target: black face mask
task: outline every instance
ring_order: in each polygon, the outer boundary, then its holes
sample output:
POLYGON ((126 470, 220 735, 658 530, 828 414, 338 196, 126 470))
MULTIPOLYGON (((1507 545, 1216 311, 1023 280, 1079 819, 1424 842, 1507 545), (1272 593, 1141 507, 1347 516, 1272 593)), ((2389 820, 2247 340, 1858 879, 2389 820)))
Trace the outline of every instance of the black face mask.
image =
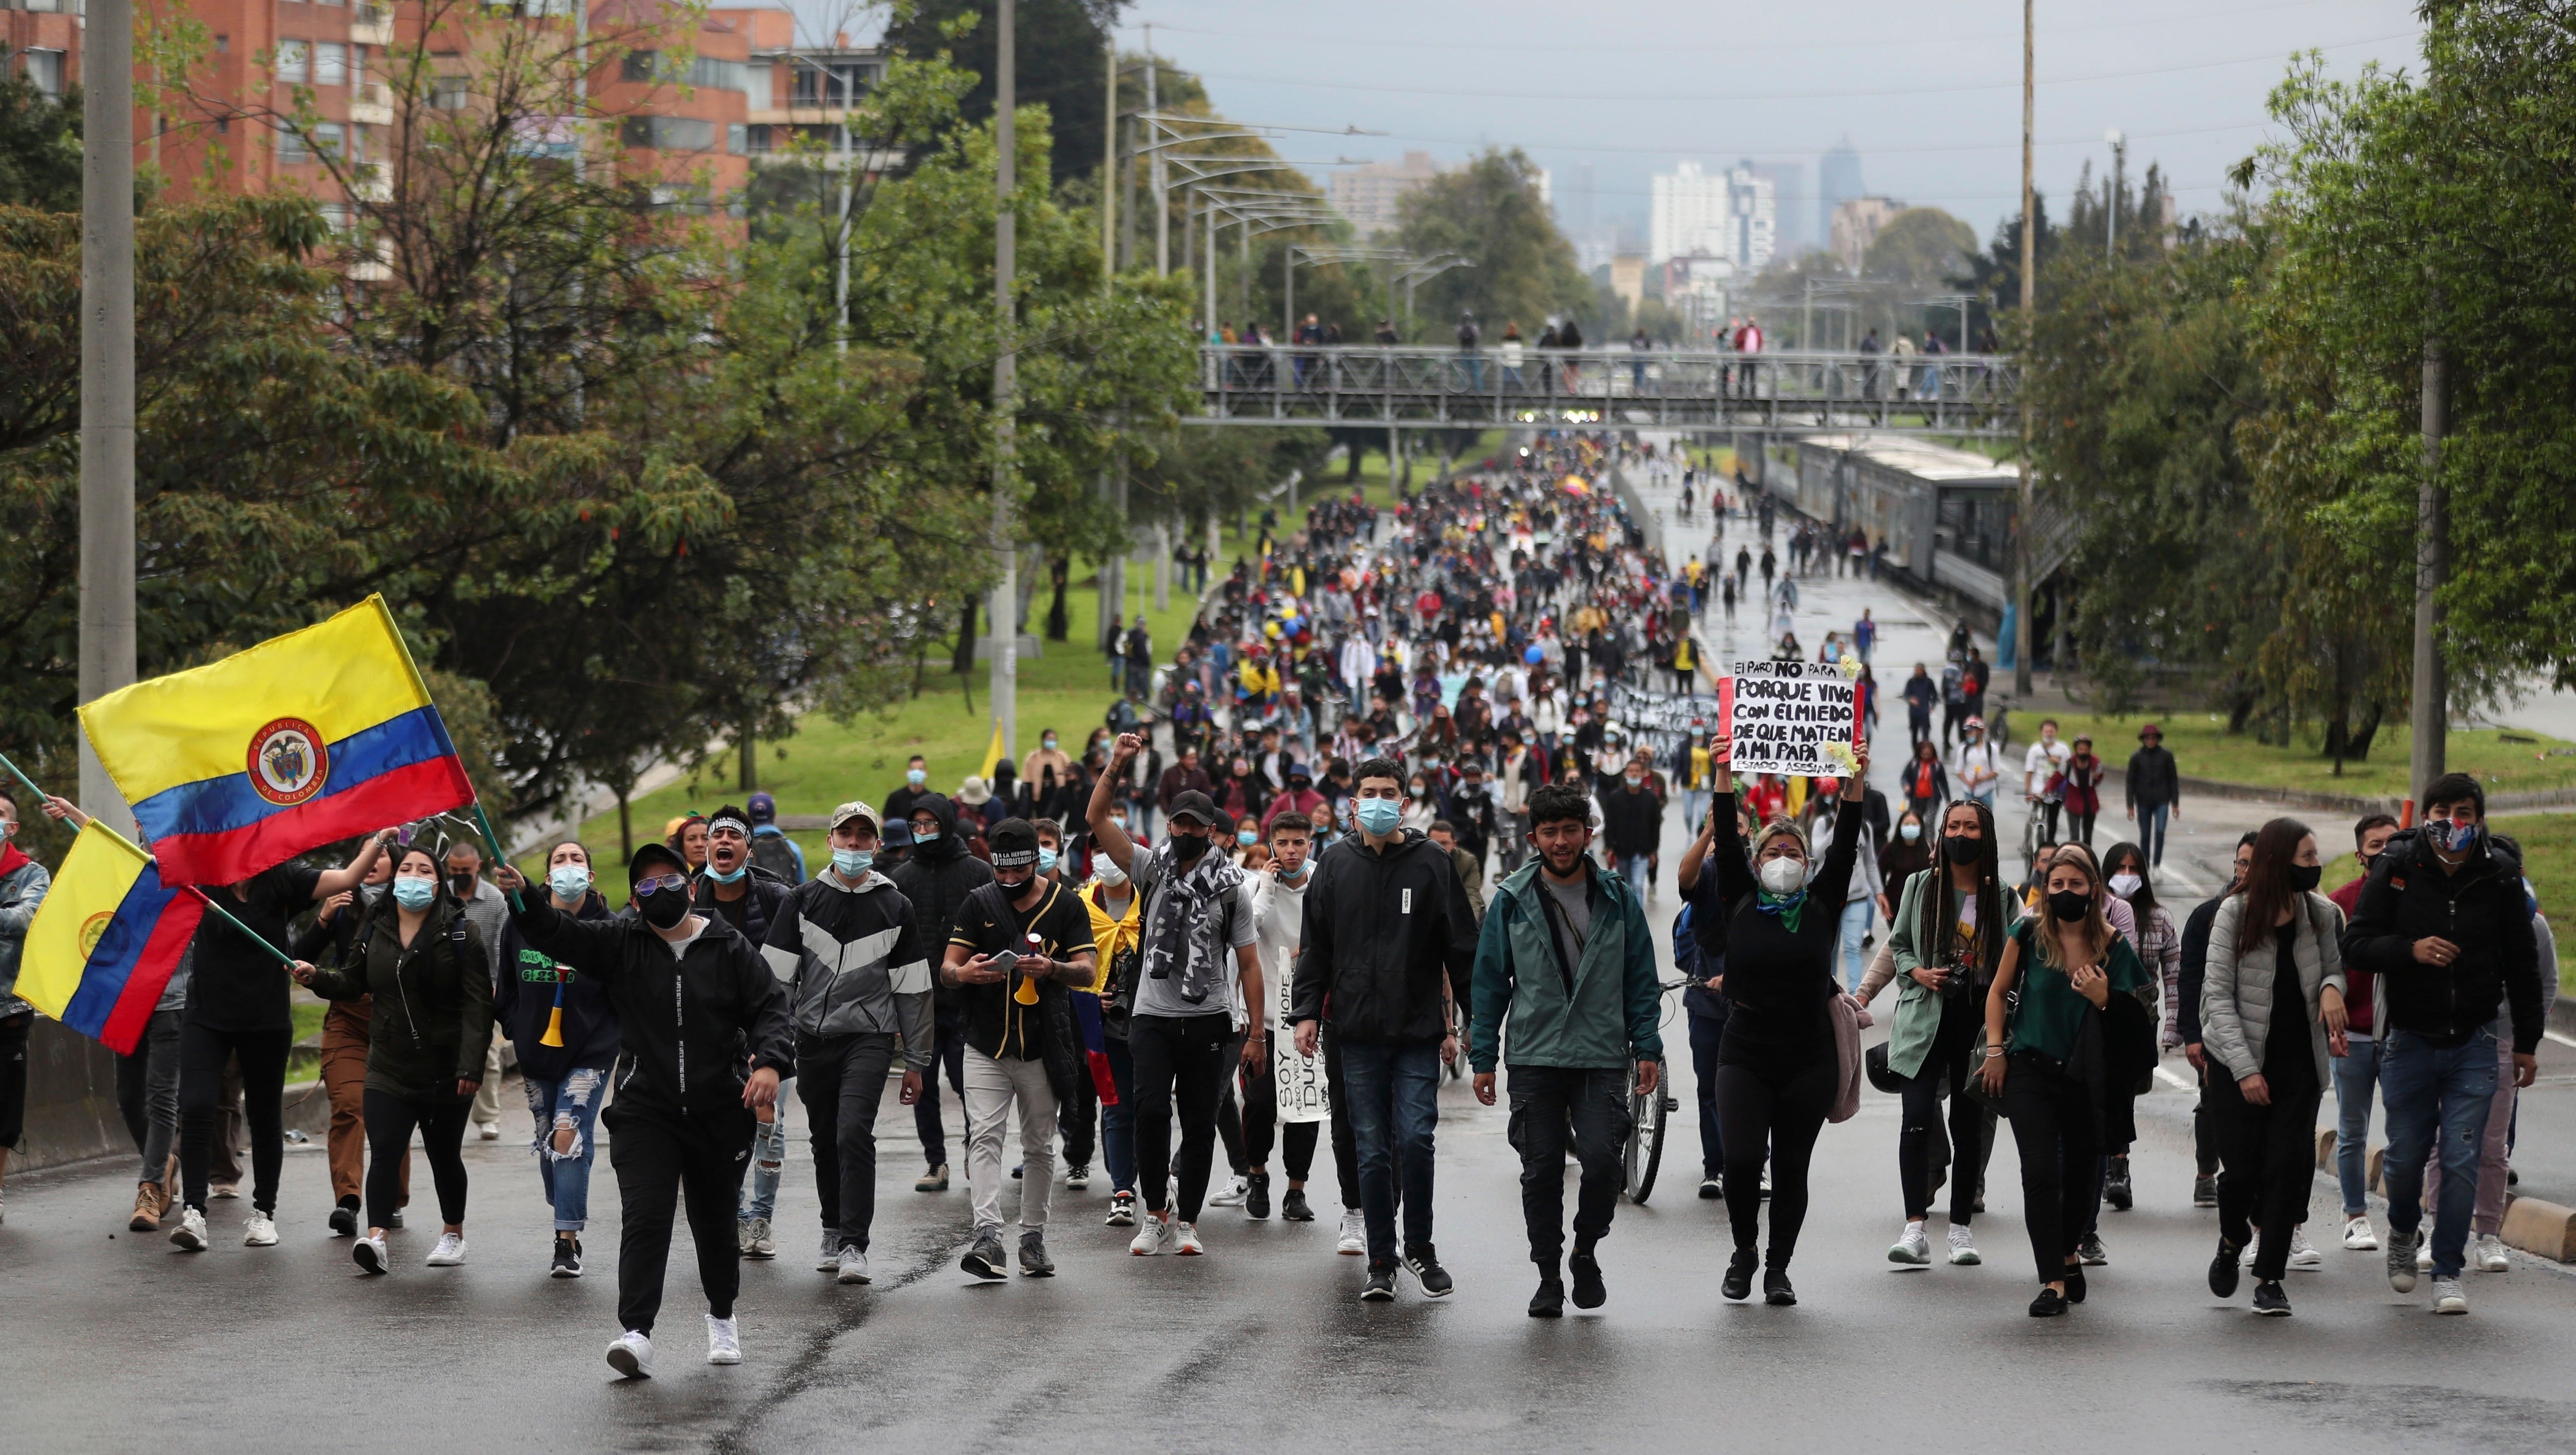
POLYGON ((1945 835, 1942 840, 1943 855, 1954 864, 1966 865, 1976 863, 1982 854, 1983 839, 1956 835, 1945 835))
POLYGON ((2303 893, 2314 892, 2321 884, 2322 866, 2303 866, 2293 865, 2288 872, 2287 882, 2294 891, 2303 893))
POLYGON ((2091 906, 2091 895, 2077 891, 2057 891, 2048 894, 2048 902, 2051 915, 2055 920, 2072 923, 2085 919, 2091 906))
POLYGON ((647 924, 657 929, 668 930, 677 927, 690 911, 690 894, 684 890, 664 890, 639 896, 637 900, 638 913, 647 924))
POLYGON ((1170 836, 1175 862, 1185 868, 1194 865, 1209 849, 1211 841, 1207 836, 1176 833, 1170 836))
POLYGON ((450 885, 457 898, 468 900, 474 897, 476 890, 477 875, 473 873, 456 873, 450 875, 450 885))

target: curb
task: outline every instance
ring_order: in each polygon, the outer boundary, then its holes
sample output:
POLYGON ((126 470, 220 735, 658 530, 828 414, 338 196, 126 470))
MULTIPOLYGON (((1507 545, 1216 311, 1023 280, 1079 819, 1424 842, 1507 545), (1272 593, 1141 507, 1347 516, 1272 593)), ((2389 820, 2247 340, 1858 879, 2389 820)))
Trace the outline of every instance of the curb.
MULTIPOLYGON (((2576 1262, 2576 1210, 2546 1200, 2509 1193, 2499 1237, 2512 1248, 2560 1263, 2576 1262)), ((2333 1129, 2318 1132, 2317 1167, 2322 1172, 2332 1173, 2339 1136, 2333 1129)), ((2382 1177, 2385 1147, 2371 1147, 2365 1171, 2369 1190, 2385 1195, 2382 1177)))

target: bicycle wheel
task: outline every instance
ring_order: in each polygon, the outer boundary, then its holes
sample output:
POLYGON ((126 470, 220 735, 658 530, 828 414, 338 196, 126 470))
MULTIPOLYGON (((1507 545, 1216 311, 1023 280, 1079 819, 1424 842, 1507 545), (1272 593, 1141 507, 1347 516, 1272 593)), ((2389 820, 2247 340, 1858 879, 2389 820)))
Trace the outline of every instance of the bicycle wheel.
POLYGON ((1624 1165, 1627 1193, 1632 1204, 1643 1205, 1647 1201, 1659 1170, 1668 1111, 1673 1104, 1660 1087, 1650 1095, 1639 1095, 1632 1089, 1630 1100, 1632 1130, 1627 1144, 1624 1165))

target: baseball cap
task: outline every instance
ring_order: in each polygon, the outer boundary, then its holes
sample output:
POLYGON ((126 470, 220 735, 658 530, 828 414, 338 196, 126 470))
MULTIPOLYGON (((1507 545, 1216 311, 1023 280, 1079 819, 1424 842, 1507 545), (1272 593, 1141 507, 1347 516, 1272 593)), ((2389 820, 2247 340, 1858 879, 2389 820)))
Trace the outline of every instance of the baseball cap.
POLYGON ((1038 858, 1039 844, 1034 827, 1025 820, 1016 817, 1004 820, 993 828, 986 837, 994 868, 1033 866, 1038 858))
POLYGON ((854 800, 842 804, 834 810, 829 820, 828 827, 830 831, 837 831, 853 819, 864 819, 872 830, 880 826, 880 819, 877 811, 863 801, 854 800))
POLYGON ((1178 794, 1166 816, 1170 820, 1188 818, 1203 826, 1214 826, 1219 818, 1218 810, 1207 794, 1195 789, 1178 794))
POLYGON ((664 870, 675 871, 685 875, 689 872, 686 863, 677 852, 662 842, 648 842, 638 846, 628 862, 629 881, 637 881, 654 876, 664 870))
POLYGON ((766 791, 752 793, 747 802, 747 813, 753 825, 766 825, 774 823, 776 816, 775 798, 766 791))

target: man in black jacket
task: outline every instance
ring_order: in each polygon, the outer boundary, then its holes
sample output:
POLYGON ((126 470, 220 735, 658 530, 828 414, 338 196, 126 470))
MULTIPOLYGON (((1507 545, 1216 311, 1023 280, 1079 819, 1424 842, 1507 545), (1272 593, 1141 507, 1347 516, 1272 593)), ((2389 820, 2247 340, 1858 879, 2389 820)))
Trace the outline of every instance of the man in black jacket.
POLYGON ((2443 1173, 2431 1241, 2436 1312, 2465 1314, 2468 1306, 2459 1282, 2477 1190, 2480 1150, 2504 1061, 2493 1028, 2500 1006, 2510 1005, 2510 1066, 2515 1086, 2532 1085, 2544 1019, 2533 914, 2520 863, 2486 834, 2482 787, 2470 775, 2450 773, 2425 789, 2426 817, 2419 829, 2393 839, 2373 866, 2345 935, 2345 963, 2376 976, 2381 1084, 2389 1132, 2383 1174, 2390 1205, 2386 1265, 2392 1288, 2403 1294, 2415 1288, 2424 1166, 2438 1135, 2443 1173))
POLYGON ((1662 801, 1648 786, 1644 764, 1632 760, 1625 767, 1622 778, 1600 795, 1605 837, 1613 868, 1625 878, 1642 903, 1651 895, 1649 870, 1659 848, 1662 801))
MULTIPOLYGON (((707 861, 692 882, 693 909, 711 918, 719 918, 755 948, 769 941, 771 925, 785 913, 793 885, 753 863, 752 821, 746 810, 727 803, 707 820, 707 861)), ((736 1245, 741 1256, 765 1260, 775 1256, 772 1221, 785 1158, 785 1132, 774 1105, 759 1109, 753 1163, 737 1218, 736 1245)))
POLYGON ((1399 1166, 1405 1231, 1403 1261, 1428 1297, 1445 1297, 1453 1287, 1432 1243, 1433 1164, 1439 1066, 1458 1052, 1450 1006, 1465 997, 1472 973, 1477 927, 1450 858, 1421 833, 1399 827, 1407 773, 1394 759, 1371 758, 1354 770, 1356 834, 1337 842, 1320 857, 1305 903, 1289 1013, 1300 1056, 1316 1055, 1322 1023, 1329 1017, 1340 1058, 1356 1146, 1369 1260, 1364 1302, 1393 1299, 1399 1166))
POLYGON ((2140 846, 2149 856, 2151 867, 2160 867, 2168 820, 2179 818, 2179 772, 2173 753, 2163 747, 2160 727, 2152 722, 2143 726, 2138 737, 2142 746, 2131 756, 2123 779, 2127 815, 2139 824, 2140 846))
MULTIPOLYGON (((890 877, 913 906, 914 920, 935 945, 943 939, 969 893, 994 878, 990 865, 968 853, 965 836, 958 832, 956 809, 945 795, 925 791, 914 795, 905 821, 912 848, 890 877)), ((940 1073, 944 1067, 949 1088, 963 1100, 963 1011, 958 992, 941 981, 934 988, 934 1057, 914 1108, 917 1133, 922 1143, 927 1169, 914 1188, 921 1192, 945 1192, 950 1186, 950 1171, 940 1099, 940 1073)))
MULTIPOLYGON (((786 991, 751 944, 720 921, 693 912, 686 861, 664 844, 647 843, 629 861, 636 917, 583 921, 560 915, 543 894, 518 894, 513 921, 529 946, 602 985, 620 1018, 623 1071, 602 1119, 611 1130, 610 1151, 620 1190, 619 1318, 624 1332, 608 1349, 608 1363, 629 1378, 650 1373, 652 1331, 661 1301, 675 1208, 684 1197, 706 1296, 709 1363, 739 1364, 742 1354, 733 1315, 740 1265, 731 1238, 736 1204, 752 1147, 755 1108, 774 1105, 780 1080, 795 1069, 786 991)), ((495 873, 503 890, 522 891, 526 881, 506 862, 495 873)))

